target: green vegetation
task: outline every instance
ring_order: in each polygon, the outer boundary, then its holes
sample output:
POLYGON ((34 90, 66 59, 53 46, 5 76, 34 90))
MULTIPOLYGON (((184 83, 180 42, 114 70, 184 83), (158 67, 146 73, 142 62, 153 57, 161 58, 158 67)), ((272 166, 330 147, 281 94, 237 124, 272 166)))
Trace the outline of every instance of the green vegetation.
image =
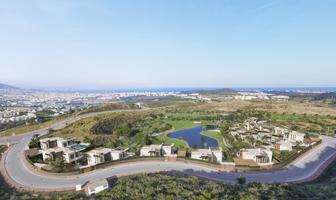
POLYGON ((49 166, 51 171, 56 172, 64 172, 65 170, 65 161, 62 159, 55 159, 57 160, 53 160, 47 161, 48 165, 49 166))
POLYGON ((246 182, 246 178, 244 176, 240 175, 237 177, 237 183, 241 185, 244 185, 246 182))
POLYGON ((122 110, 131 109, 138 109, 138 107, 134 104, 113 103, 109 103, 101 106, 96 107, 83 110, 78 112, 72 111, 68 114, 63 115, 61 116, 53 117, 49 116, 53 114, 53 112, 52 111, 46 110, 40 111, 36 113, 37 117, 37 121, 33 120, 14 122, 4 124, 0 124, 0 137, 3 136, 9 136, 26 133, 27 132, 45 128, 53 124, 69 117, 81 114, 85 114, 95 112, 110 111, 124 109, 122 110))
POLYGON ((273 155, 274 160, 278 162, 284 162, 288 160, 298 154, 305 148, 303 147, 297 146, 292 148, 294 149, 291 151, 281 151, 274 149, 272 149, 273 155))
POLYGON ((23 126, 27 123, 32 123, 35 121, 31 120, 27 120, 29 121, 23 121, 13 122, 1 123, 0 126, 0 134, 2 133, 1 131, 3 131, 14 128, 15 127, 23 126))
MULTIPOLYGON (((96 147, 103 146, 111 148, 126 147, 136 152, 144 145, 161 141, 157 137, 151 135, 158 133, 163 133, 172 129, 172 126, 164 121, 164 116, 162 113, 154 111, 140 111, 138 112, 116 113, 111 113, 88 118, 79 121, 68 125, 64 128, 50 133, 47 137, 54 136, 59 136, 67 138, 75 138, 80 141, 84 142, 88 142, 92 144, 96 147)), ((169 141, 165 135, 164 136, 163 141, 169 141)))
POLYGON ((175 138, 171 138, 167 136, 170 131, 165 131, 167 132, 162 133, 158 136, 156 137, 152 137, 151 139, 152 143, 158 144, 165 143, 174 143, 174 147, 183 149, 184 148, 188 147, 188 143, 184 140, 175 138))
POLYGON ((147 99, 149 98, 142 99, 144 98, 136 98, 131 100, 130 102, 142 102, 146 107, 153 108, 173 107, 182 107, 198 105, 200 103, 197 103, 193 101, 176 97, 170 96, 166 97, 162 97, 147 99))
POLYGON ((160 174, 150 174, 125 177, 120 178, 112 189, 98 194, 89 199, 249 199, 301 199, 332 199, 336 198, 336 192, 334 189, 336 186, 336 182, 335 173, 336 165, 333 165, 320 179, 312 183, 302 184, 265 184, 259 183, 245 184, 245 178, 243 177, 239 178, 240 185, 231 185, 214 182, 180 174, 175 175, 159 173, 160 174))
POLYGON ((226 146, 225 145, 223 139, 224 141, 224 139, 223 135, 219 132, 215 131, 203 131, 201 134, 212 138, 216 140, 217 140, 218 143, 221 148, 222 146, 223 151, 227 151, 228 147, 226 146))
POLYGON ((0 132, 0 137, 3 136, 9 136, 21 134, 31 131, 37 130, 39 129, 46 128, 53 124, 70 117, 76 114, 72 113, 70 114, 66 114, 61 116, 55 117, 49 120, 50 121, 41 122, 29 121, 24 123, 24 124, 17 126, 13 128, 8 129, 4 131, 0 132))
POLYGON ((84 114, 98 112, 110 111, 119 110, 137 109, 139 109, 139 107, 138 106, 134 104, 118 103, 108 103, 100 106, 87 109, 79 112, 79 114, 84 114))
POLYGON ((7 146, 3 145, 0 145, 0 157, 1 159, 1 154, 7 150, 7 146))
POLYGON ((182 120, 176 121, 168 119, 165 119, 164 121, 169 124, 171 124, 174 130, 180 130, 185 129, 192 128, 198 125, 193 122, 194 121, 182 120))

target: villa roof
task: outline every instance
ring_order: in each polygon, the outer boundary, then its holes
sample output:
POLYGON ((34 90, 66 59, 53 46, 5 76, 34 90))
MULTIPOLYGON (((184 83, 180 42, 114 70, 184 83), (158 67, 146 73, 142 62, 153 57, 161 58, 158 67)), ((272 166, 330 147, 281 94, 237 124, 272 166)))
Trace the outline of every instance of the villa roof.
POLYGON ((59 137, 52 137, 48 138, 40 139, 40 142, 57 141, 66 141, 66 139, 59 137))
POLYGON ((93 155, 102 154, 106 154, 111 152, 112 150, 112 149, 101 147, 99 148, 98 148, 91 150, 88 152, 86 153, 89 154, 95 154, 93 155))
POLYGON ((90 181, 87 185, 87 187, 90 188, 95 188, 99 187, 103 185, 108 185, 108 181, 105 179, 98 179, 100 180, 90 181))

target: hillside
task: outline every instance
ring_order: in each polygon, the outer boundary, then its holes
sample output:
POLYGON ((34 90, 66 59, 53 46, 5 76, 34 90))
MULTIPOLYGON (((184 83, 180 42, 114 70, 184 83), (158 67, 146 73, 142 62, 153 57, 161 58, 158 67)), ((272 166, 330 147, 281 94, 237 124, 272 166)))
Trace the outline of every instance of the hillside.
POLYGON ((0 90, 18 90, 19 88, 9 85, 0 83, 0 90))

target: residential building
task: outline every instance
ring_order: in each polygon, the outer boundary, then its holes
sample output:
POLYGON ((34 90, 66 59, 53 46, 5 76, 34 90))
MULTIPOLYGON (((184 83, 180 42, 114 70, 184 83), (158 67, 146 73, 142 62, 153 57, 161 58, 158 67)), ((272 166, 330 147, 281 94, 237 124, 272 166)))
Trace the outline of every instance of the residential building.
POLYGON ((79 159, 83 157, 83 155, 81 151, 85 149, 80 150, 70 147, 68 148, 63 148, 63 158, 66 163, 71 163, 75 162, 79 159))
POLYGON ((87 196, 92 196, 90 195, 96 194, 109 188, 109 185, 107 180, 105 179, 101 179, 99 180, 91 181, 87 184, 85 188, 85 192, 87 196))
POLYGON ((265 165, 272 164, 272 151, 268 149, 265 149, 258 148, 254 149, 243 149, 240 151, 240 155, 242 159, 247 160, 252 160, 258 164, 261 165, 265 165))
POLYGON ((274 148, 281 151, 292 151, 292 143, 288 141, 284 140, 282 140, 274 144, 274 148))
POLYGON ((276 127, 274 127, 273 132, 275 135, 279 135, 284 136, 289 132, 288 129, 276 127))
POLYGON ((92 165, 91 166, 106 162, 111 161, 112 159, 111 153, 112 149, 106 148, 99 148, 91 150, 90 151, 86 153, 87 157, 88 165, 92 165))
POLYGON ((219 148, 209 148, 207 149, 196 149, 192 150, 191 154, 191 158, 194 159, 203 160, 213 162, 221 163, 222 161, 223 153, 221 149, 219 148))
POLYGON ((90 144, 78 144, 73 142, 75 141, 71 140, 67 140, 63 138, 57 137, 53 138, 40 139, 40 143, 41 151, 43 159, 44 160, 48 160, 63 159, 66 163, 70 163, 75 162, 83 156, 82 151, 86 149, 89 145, 90 144))
POLYGON ((127 154, 128 149, 124 149, 126 150, 112 150, 111 153, 112 160, 117 160, 125 158, 128 156, 128 152, 127 154))
POLYGON ((63 138, 59 137, 51 137, 53 138, 49 138, 41 139, 40 142, 40 146, 42 150, 46 150, 50 148, 61 147, 59 148, 67 147, 75 143, 73 140, 67 140, 63 138))
POLYGON ((141 148, 140 152, 140 156, 161 156, 162 144, 156 145, 152 144, 152 145, 145 146, 141 148))
POLYGON ((173 144, 151 144, 153 145, 148 145, 141 148, 140 152, 140 156, 159 156, 172 155, 172 147, 175 145, 173 144))
POLYGON ((288 139, 289 141, 293 143, 300 142, 298 143, 303 143, 304 141, 305 134, 304 133, 296 132, 298 131, 293 131, 289 134, 288 139))

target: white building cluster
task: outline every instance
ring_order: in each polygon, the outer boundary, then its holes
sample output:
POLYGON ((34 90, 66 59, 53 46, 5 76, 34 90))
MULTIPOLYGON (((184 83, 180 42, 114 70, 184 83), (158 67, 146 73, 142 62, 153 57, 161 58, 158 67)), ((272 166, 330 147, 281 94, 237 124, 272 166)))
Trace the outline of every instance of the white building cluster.
POLYGON ((168 91, 137 91, 93 92, 89 93, 79 92, 48 92, 34 91, 17 90, 13 91, 8 91, 4 93, 0 93, 0 108, 4 108, 0 112, 0 123, 7 123, 13 121, 21 121, 36 118, 35 112, 46 110, 53 112, 49 117, 53 117, 69 113, 73 110, 82 109, 100 105, 106 103, 118 101, 131 97, 160 97, 175 96, 178 92, 168 91), (28 114, 16 114, 17 110, 26 112, 28 114))
POLYGON ((238 92, 238 95, 234 96, 234 99, 239 100, 268 100, 283 101, 287 101, 289 100, 289 96, 280 95, 276 95, 268 93, 261 92, 255 91, 257 92, 238 92))
POLYGON ((274 126, 270 124, 266 121, 259 120, 258 118, 249 118, 242 123, 244 124, 236 124, 230 128, 230 133, 233 137, 242 139, 246 142, 248 141, 253 147, 257 143, 262 144, 261 146, 257 146, 257 148, 251 149, 243 149, 238 153, 238 157, 244 160, 251 160, 259 165, 263 165, 272 164, 272 148, 281 151, 292 151, 294 146, 309 146, 315 143, 305 138, 306 133, 301 133, 296 131, 292 131, 287 129, 274 126))
POLYGON ((78 160, 82 158, 87 160, 87 166, 93 166, 114 160, 117 160, 125 158, 130 155, 127 154, 128 149, 122 150, 115 150, 107 148, 99 148, 93 149, 87 152, 83 152, 91 145, 86 143, 76 143, 72 140, 68 140, 60 137, 54 137, 50 138, 40 139, 40 145, 42 156, 44 161, 51 160, 61 159, 65 161, 65 163, 74 163, 76 164, 78 160))
POLYGON ((0 123, 16 122, 21 121, 25 121, 31 119, 35 119, 36 117, 35 111, 33 110, 26 109, 22 108, 8 108, 10 109, 5 109, 1 111, 0 112, 0 123))
POLYGON ((74 142, 73 140, 69 140, 58 137, 54 137, 52 138, 40 139, 40 144, 42 156, 44 161, 48 160, 52 160, 61 159, 68 163, 76 162, 78 160, 83 157, 83 155, 82 151, 83 151, 90 145, 88 144, 79 144, 74 142))

